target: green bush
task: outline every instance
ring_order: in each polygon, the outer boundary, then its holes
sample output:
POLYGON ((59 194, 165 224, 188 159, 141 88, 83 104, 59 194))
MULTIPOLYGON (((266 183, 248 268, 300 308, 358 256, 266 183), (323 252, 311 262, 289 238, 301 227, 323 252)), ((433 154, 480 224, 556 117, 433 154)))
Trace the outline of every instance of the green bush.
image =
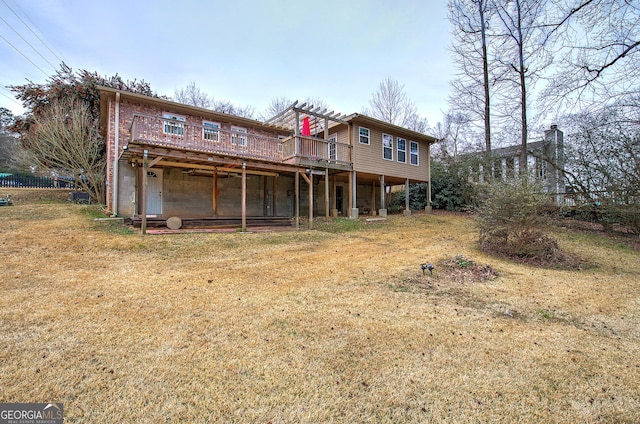
POLYGON ((441 209, 453 211, 461 211, 467 209, 473 205, 477 193, 474 185, 469 180, 469 164, 464 161, 460 162, 448 161, 433 161, 431 168, 431 177, 432 207, 436 209, 441 209))
MULTIPOLYGON (((412 210, 421 210, 425 208, 427 203, 426 198, 426 183, 417 183, 409 185, 409 208, 412 210)), ((405 189, 391 194, 388 210, 391 212, 398 212, 405 209, 405 189)))
MULTIPOLYGON (((460 211, 468 209, 473 203, 476 195, 475 186, 469 182, 468 173, 468 167, 465 162, 443 161, 433 160, 431 166, 431 195, 432 201, 431 206, 436 209, 441 209, 453 211, 460 211)), ((426 192, 426 183, 410 184, 409 199, 409 205, 411 210, 423 210, 427 204, 426 192)), ((398 212, 405 209, 405 190, 392 193, 388 208, 390 212, 398 212)))

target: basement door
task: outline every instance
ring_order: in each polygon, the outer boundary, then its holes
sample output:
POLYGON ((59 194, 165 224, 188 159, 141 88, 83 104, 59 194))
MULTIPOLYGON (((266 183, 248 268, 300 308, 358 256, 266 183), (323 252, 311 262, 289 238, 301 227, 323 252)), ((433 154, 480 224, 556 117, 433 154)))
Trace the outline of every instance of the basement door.
POLYGON ((162 215, 162 184, 163 176, 162 169, 149 169, 147 172, 147 215, 162 215))

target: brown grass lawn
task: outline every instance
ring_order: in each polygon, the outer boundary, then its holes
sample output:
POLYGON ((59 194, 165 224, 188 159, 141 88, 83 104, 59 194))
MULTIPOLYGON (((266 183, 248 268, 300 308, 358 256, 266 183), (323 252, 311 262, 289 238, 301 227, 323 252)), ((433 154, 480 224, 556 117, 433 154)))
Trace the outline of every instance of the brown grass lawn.
POLYGON ((94 222, 90 207, 60 203, 42 203, 42 197, 15 195, 15 206, 0 208, 2 263, 0 278, 0 402, 64 402, 66 422, 117 423, 125 422, 316 423, 496 422, 631 423, 640 421, 640 252, 602 235, 558 229, 555 233, 563 248, 588 260, 592 265, 573 271, 535 268, 485 256, 477 248, 473 221, 463 216, 439 214, 393 217, 383 224, 343 221, 318 225, 318 230, 268 233, 197 233, 143 237, 110 222, 94 222), (459 253, 499 271, 499 278, 487 282, 453 279, 439 263, 459 253), (434 276, 422 275, 422 262, 436 263, 434 276))

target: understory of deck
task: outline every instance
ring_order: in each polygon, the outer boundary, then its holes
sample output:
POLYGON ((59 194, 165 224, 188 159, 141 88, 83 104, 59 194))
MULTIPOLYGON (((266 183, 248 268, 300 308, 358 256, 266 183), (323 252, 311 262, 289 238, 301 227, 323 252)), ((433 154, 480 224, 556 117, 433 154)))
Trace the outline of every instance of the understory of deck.
MULTIPOLYGON (((199 228, 214 228, 218 229, 231 228, 231 229, 240 228, 242 224, 242 217, 209 217, 207 218, 181 218, 182 224, 180 229, 199 228)), ((246 220, 247 227, 293 227, 293 218, 289 217, 247 217, 246 220)), ((167 228, 167 218, 159 217, 147 217, 147 227, 152 228, 167 228)), ((126 218, 124 222, 137 228, 141 227, 142 217, 135 217, 133 218, 126 218)))

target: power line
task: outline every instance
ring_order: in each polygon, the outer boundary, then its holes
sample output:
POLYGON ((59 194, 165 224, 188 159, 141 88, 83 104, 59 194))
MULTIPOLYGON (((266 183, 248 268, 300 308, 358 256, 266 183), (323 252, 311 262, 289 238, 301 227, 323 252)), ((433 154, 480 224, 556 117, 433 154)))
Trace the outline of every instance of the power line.
MULTIPOLYGON (((54 56, 60 61, 60 63, 64 62, 35 32, 33 30, 13 9, 9 6, 5 0, 1 0, 5 5, 23 24, 54 56)), ((28 18, 27 14, 21 9, 17 6, 20 11, 28 18)))
POLYGON ((13 98, 8 95, 4 93, 0 92, 0 96, 1 95, 7 98, 17 105, 21 107, 23 107, 23 105, 14 98, 13 98))
POLYGON ((10 42, 3 36, 1 34, 0 37, 1 38, 19 53, 33 65, 38 69, 47 77, 49 77, 49 75, 36 64, 23 53, 10 42))
POLYGON ((10 94, 8 95, 4 93, 0 92, 0 94, 9 99, 16 104, 22 107, 22 105, 21 103, 17 101, 15 97, 10 97, 13 95, 12 94, 8 87, 3 84, 0 84, 0 90, 2 90, 10 94))
POLYGON ((56 68, 48 59, 47 59, 32 45, 16 30, 3 18, 0 15, 0 19, 11 29, 28 45, 44 60, 52 67, 55 72, 56 68))

